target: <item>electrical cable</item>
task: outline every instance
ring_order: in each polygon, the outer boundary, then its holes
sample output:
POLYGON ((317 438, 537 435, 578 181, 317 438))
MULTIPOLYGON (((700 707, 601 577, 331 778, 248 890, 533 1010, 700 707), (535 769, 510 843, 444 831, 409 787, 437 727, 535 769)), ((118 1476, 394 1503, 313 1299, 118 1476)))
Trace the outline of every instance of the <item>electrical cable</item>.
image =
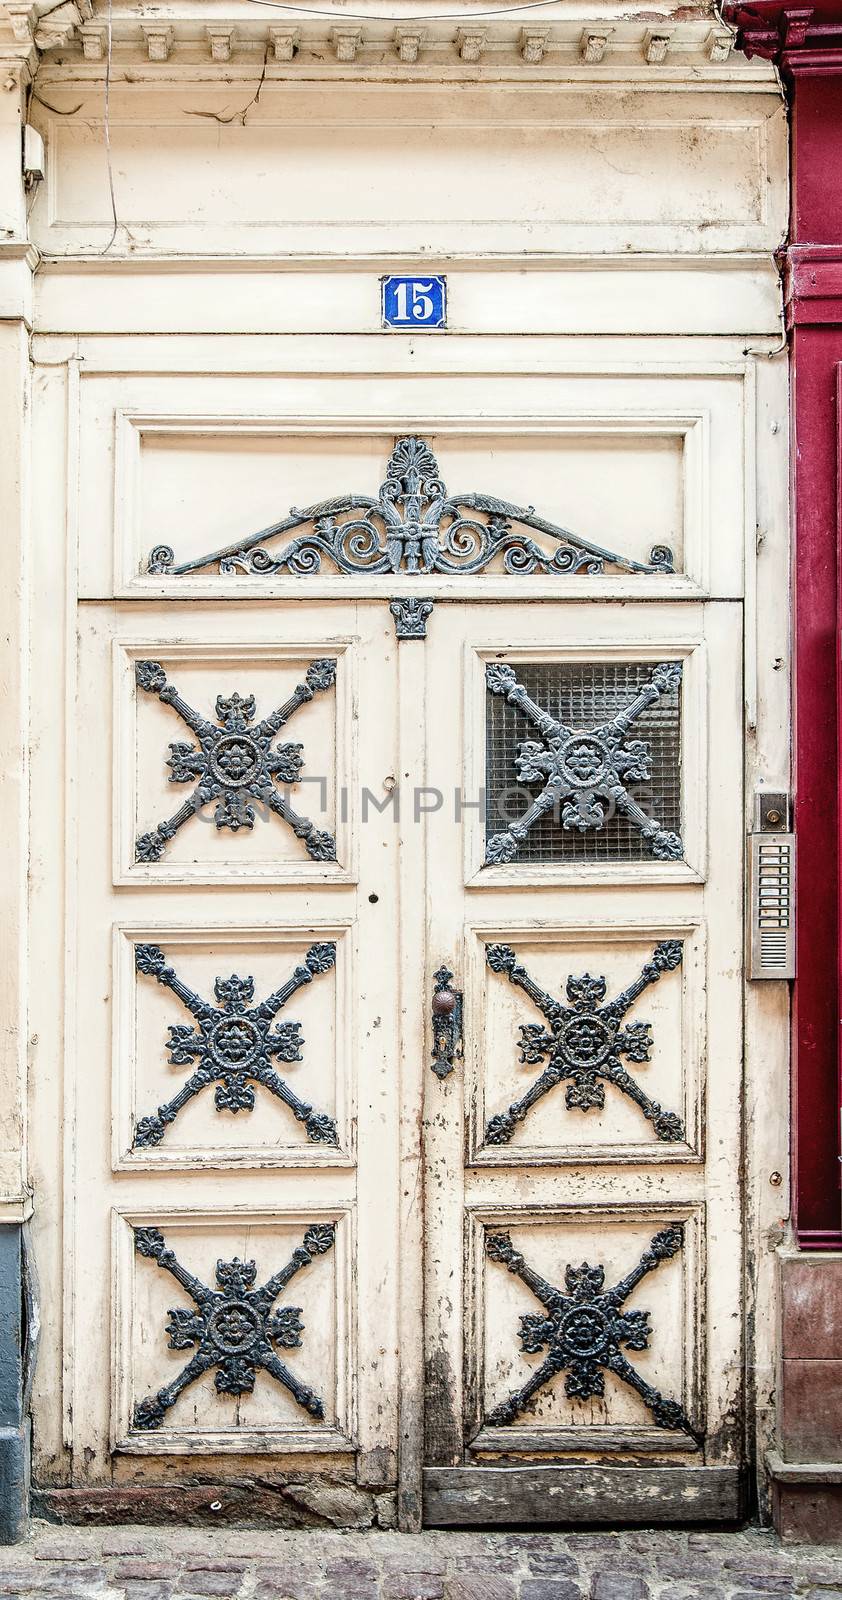
POLYGON ((93 253, 97 255, 105 255, 111 248, 116 238, 119 226, 116 206, 110 136, 110 92, 112 57, 112 18, 113 0, 108 0, 106 29, 107 35, 107 46, 104 91, 104 140, 109 190, 113 224, 111 236, 103 250, 93 253))
POLYGON ((548 6, 558 6, 558 0, 525 0, 525 3, 484 11, 474 11, 468 14, 456 13, 417 15, 385 15, 369 13, 355 13, 344 10, 326 10, 298 5, 289 0, 252 0, 252 4, 258 4, 300 15, 325 18, 336 24, 348 20, 366 22, 399 24, 450 21, 466 26, 477 19, 502 18, 526 11, 532 11, 548 6))

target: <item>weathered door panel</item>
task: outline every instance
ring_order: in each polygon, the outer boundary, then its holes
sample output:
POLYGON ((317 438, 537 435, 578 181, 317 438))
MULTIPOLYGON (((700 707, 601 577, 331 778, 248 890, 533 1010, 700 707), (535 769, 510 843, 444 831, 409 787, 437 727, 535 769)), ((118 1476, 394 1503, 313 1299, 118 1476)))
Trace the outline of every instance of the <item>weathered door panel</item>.
POLYGON ((80 615, 80 726, 99 728, 79 772, 77 1031, 67 1076, 76 1140, 70 1139, 66 1271, 67 1420, 76 1484, 181 1477, 195 1468, 223 1479, 259 1457, 374 1488, 394 1482, 396 1448, 397 1185, 395 953, 379 925, 392 914, 396 889, 395 832, 377 811, 360 827, 360 760, 383 780, 395 767, 394 634, 379 606, 86 606, 80 615), (361 720, 357 706, 376 697, 381 715, 361 720), (373 942, 381 948, 376 964, 364 958, 373 942))
POLYGON ((605 1464, 635 1466, 643 1475, 628 1493, 627 1514, 638 1517, 659 1472, 673 1471, 657 1491, 682 1515, 694 1504, 737 1510, 740 1453, 741 1355, 740 1271, 741 618, 737 605, 440 607, 432 624, 427 691, 436 712, 435 762, 444 794, 460 791, 461 824, 445 807, 429 821, 430 994, 433 970, 445 962, 462 994, 463 1056, 444 1080, 429 1072, 426 1084, 427 1517, 434 1521, 531 1519, 529 1470, 588 1462, 585 1478, 555 1477, 553 1516, 616 1517, 605 1464), (554 783, 554 803, 529 826, 535 802, 554 783), (518 1471, 479 1482, 475 1474, 503 1463, 518 1471))

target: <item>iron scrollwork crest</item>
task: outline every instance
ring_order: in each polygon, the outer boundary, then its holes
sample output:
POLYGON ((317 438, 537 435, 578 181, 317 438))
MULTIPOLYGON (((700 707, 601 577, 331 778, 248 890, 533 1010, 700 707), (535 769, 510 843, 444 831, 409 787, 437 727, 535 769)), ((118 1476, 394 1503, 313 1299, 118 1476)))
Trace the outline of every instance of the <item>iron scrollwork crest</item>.
POLYGON ((539 731, 542 741, 522 741, 513 760, 519 783, 542 786, 539 794, 523 815, 487 840, 485 865, 497 865, 512 862, 532 826, 546 813, 560 808, 561 827, 582 832, 604 828, 609 805, 627 818, 647 842, 655 859, 676 860, 683 856, 683 842, 677 833, 664 829, 658 821, 646 813, 628 790, 629 783, 649 781, 651 754, 646 742, 627 737, 634 721, 665 694, 678 690, 682 675, 681 662, 660 663, 653 669, 650 680, 611 721, 593 729, 575 730, 547 713, 531 698, 511 666, 496 662, 486 665, 487 690, 517 707, 539 731))
POLYGON ((644 990, 681 964, 684 945, 679 940, 660 941, 634 981, 606 1005, 606 978, 587 974, 567 976, 567 1006, 543 990, 519 961, 513 948, 503 943, 486 946, 487 965, 529 996, 547 1020, 548 1030, 540 1024, 521 1024, 521 1063, 536 1065, 547 1059, 547 1066, 522 1097, 487 1122, 485 1142, 498 1145, 510 1142, 518 1123, 524 1120, 533 1106, 564 1080, 568 1108, 587 1112, 604 1106, 604 1083, 611 1083, 638 1106, 662 1142, 680 1142, 686 1137, 682 1120, 652 1099, 623 1065, 622 1056, 637 1064, 649 1061, 652 1042, 651 1025, 643 1021, 622 1025, 626 1013, 644 990))
POLYGON ((336 955, 335 942, 314 943, 284 985, 255 1006, 253 977, 216 978, 214 988, 217 1005, 210 1004, 182 982, 158 945, 142 944, 135 947, 135 968, 175 994, 195 1019, 197 1025, 169 1025, 169 1062, 175 1066, 191 1066, 195 1069, 172 1099, 136 1124, 133 1147, 146 1148, 159 1144, 185 1104, 215 1081, 215 1104, 218 1111, 251 1111, 255 1103, 254 1083, 260 1084, 290 1108, 295 1118, 304 1125, 310 1142, 337 1146, 338 1138, 335 1121, 300 1099, 274 1069, 273 1058, 288 1063, 301 1061, 301 1024, 285 1020, 274 1027, 276 1015, 297 991, 334 966, 336 955))
POLYGON ((461 574, 480 572, 499 559, 505 573, 579 574, 600 575, 608 566, 624 573, 673 573, 673 553, 666 545, 653 546, 648 563, 638 562, 588 540, 538 515, 532 506, 522 507, 483 493, 449 493, 442 480, 435 455, 426 440, 413 436, 397 438, 377 496, 347 493, 300 510, 294 507, 286 517, 249 537, 189 561, 177 562, 172 547, 159 544, 149 555, 147 569, 151 575, 180 576, 212 568, 222 575, 314 575, 327 563, 329 569, 348 574, 442 573, 461 574), (530 530, 550 541, 546 548, 530 536, 530 530), (287 535, 294 535, 274 551, 266 548, 287 535))
POLYGON ((293 785, 299 781, 304 758, 300 742, 273 746, 274 738, 300 707, 335 684, 336 660, 321 659, 310 662, 303 682, 297 685, 288 699, 269 716, 253 726, 256 708, 255 697, 236 694, 216 698, 217 726, 192 708, 168 680, 162 664, 152 660, 137 661, 135 671, 138 687, 172 708, 197 738, 198 743, 172 742, 168 762, 171 783, 195 783, 196 787, 176 813, 136 839, 135 858, 142 863, 158 862, 175 833, 194 815, 215 801, 214 821, 217 829, 252 829, 255 820, 254 799, 281 817, 303 843, 312 859, 326 861, 336 860, 335 838, 295 812, 276 784, 293 785))
POLYGON ((300 1348, 303 1325, 301 1307, 284 1306, 275 1313, 272 1308, 279 1294, 296 1273, 334 1246, 335 1223, 310 1225, 287 1265, 256 1289, 256 1265, 254 1261, 216 1261, 217 1288, 208 1287, 181 1264, 157 1227, 134 1227, 136 1252, 157 1262, 158 1266, 172 1275, 191 1298, 195 1309, 181 1306, 169 1309, 166 1331, 170 1350, 196 1349, 187 1364, 173 1381, 135 1405, 133 1427, 146 1431, 158 1429, 183 1390, 214 1366, 216 1392, 236 1396, 253 1392, 257 1370, 264 1369, 293 1396, 297 1403, 315 1419, 324 1418, 324 1404, 320 1396, 296 1377, 274 1350, 300 1348))
POLYGON ((647 1310, 625 1310, 625 1303, 638 1282, 683 1248, 683 1226, 674 1224, 658 1232, 631 1271, 612 1288, 605 1289, 605 1271, 603 1265, 566 1265, 564 1290, 554 1287, 530 1267, 507 1231, 486 1235, 487 1257, 503 1265, 532 1291, 545 1310, 540 1314, 527 1314, 520 1317, 520 1341, 524 1354, 546 1353, 545 1359, 524 1384, 493 1409, 486 1418, 488 1426, 510 1426, 538 1392, 564 1370, 566 1396, 579 1401, 605 1395, 604 1372, 609 1371, 639 1394, 659 1427, 686 1432, 699 1444, 699 1437, 679 1402, 666 1397, 641 1376, 624 1352, 648 1350, 652 1331, 647 1310))

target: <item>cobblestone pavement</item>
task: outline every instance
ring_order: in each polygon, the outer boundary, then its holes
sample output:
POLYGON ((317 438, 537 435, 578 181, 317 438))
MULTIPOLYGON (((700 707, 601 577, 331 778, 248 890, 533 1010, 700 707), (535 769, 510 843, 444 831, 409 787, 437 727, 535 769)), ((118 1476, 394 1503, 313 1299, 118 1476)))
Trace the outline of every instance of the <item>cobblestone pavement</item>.
POLYGON ((79 1529, 36 1523, 27 1542, 0 1551, 0 1596, 41 1600, 203 1600, 213 1596, 234 1600, 775 1600, 784 1595, 812 1600, 842 1600, 842 1547, 782 1547, 773 1533, 752 1529, 729 1533, 630 1530, 616 1533, 513 1533, 429 1532, 414 1537, 388 1532, 350 1533, 313 1531, 219 1530, 145 1528, 79 1529))

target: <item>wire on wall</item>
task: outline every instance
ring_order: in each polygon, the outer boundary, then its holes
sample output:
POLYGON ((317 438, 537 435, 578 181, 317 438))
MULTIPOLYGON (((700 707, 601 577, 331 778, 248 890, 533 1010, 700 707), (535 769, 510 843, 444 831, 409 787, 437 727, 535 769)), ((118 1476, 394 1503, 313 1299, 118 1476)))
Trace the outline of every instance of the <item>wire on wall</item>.
POLYGON ((450 21, 464 25, 478 19, 495 19, 558 5, 558 0, 524 0, 524 3, 488 10, 463 12, 386 15, 367 12, 355 13, 339 7, 330 10, 299 5, 290 0, 253 0, 254 3, 296 14, 313 17, 321 17, 334 22, 349 20, 364 22, 400 24, 417 22, 422 23, 450 21))
POLYGON ((95 253, 101 255, 108 253, 115 241, 119 227, 115 194, 110 134, 110 94, 112 59, 112 40, 113 0, 108 0, 107 7, 106 36, 106 62, 104 92, 104 140, 110 201, 113 223, 111 236, 103 250, 95 253))

